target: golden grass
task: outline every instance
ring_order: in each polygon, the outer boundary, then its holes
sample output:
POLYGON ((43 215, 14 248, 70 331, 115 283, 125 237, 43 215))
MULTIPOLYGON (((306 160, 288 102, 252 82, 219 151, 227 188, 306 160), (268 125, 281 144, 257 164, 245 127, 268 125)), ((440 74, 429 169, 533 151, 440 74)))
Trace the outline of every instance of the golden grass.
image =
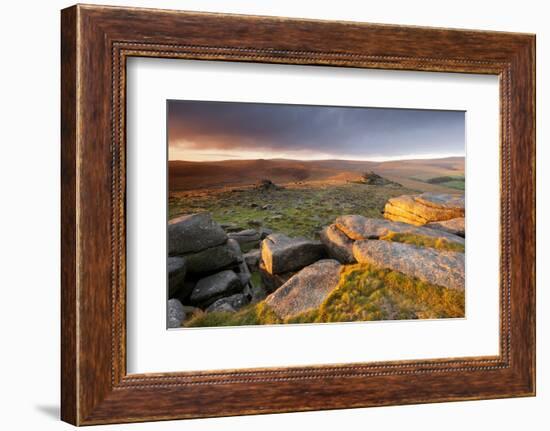
POLYGON ((356 264, 343 267, 338 287, 324 300, 320 307, 282 321, 264 302, 246 307, 236 313, 218 312, 200 313, 184 324, 189 327, 257 325, 291 323, 319 323, 388 320, 448 318, 464 317, 465 307, 465 299, 464 292, 430 284, 389 269, 380 269, 368 264, 356 264))
POLYGON ((403 233, 390 232, 379 239, 383 240, 410 244, 419 247, 429 247, 443 250, 459 252, 465 253, 465 248, 464 244, 454 243, 442 237, 438 238, 415 234, 409 233, 403 233))
POLYGON ((263 302, 256 304, 247 306, 235 313, 227 312, 200 312, 196 314, 188 321, 184 323, 184 327, 201 327, 224 326, 240 326, 255 325, 276 324, 285 323, 263 302))

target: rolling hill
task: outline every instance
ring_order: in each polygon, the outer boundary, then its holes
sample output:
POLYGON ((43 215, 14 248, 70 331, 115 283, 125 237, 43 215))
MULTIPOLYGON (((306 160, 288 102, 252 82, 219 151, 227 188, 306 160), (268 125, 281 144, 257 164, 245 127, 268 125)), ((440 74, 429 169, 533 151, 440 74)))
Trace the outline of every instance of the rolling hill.
POLYGON ((381 162, 341 160, 316 160, 310 161, 279 159, 233 160, 210 162, 169 161, 169 192, 187 191, 191 190, 248 186, 257 183, 260 179, 268 178, 280 185, 300 183, 327 182, 344 182, 358 179, 363 172, 371 170, 391 180, 410 188, 425 191, 448 191, 448 187, 440 183, 426 181, 439 177, 464 177, 464 157, 450 157, 439 159, 405 160, 381 162))

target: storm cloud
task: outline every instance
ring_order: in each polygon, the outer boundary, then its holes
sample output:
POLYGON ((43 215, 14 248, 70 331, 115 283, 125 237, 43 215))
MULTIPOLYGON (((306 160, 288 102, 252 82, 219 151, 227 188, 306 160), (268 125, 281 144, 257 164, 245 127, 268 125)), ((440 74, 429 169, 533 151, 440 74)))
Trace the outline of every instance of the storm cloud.
POLYGON ((465 112, 459 111, 342 107, 249 103, 170 100, 168 104, 168 138, 170 159, 201 159, 200 153, 206 158, 246 158, 251 154, 265 154, 264 158, 288 155, 298 158, 326 158, 358 159, 395 158, 411 156, 428 157, 455 155, 465 155, 465 112))

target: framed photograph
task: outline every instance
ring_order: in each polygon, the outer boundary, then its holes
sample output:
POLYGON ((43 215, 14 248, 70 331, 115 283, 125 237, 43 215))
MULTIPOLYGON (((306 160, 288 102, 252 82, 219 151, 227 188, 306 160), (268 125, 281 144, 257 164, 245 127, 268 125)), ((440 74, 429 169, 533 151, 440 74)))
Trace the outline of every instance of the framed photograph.
POLYGON ((528 396, 535 395, 535 35, 523 34, 81 5, 62 10, 62 185, 62 420, 82 425, 528 396))

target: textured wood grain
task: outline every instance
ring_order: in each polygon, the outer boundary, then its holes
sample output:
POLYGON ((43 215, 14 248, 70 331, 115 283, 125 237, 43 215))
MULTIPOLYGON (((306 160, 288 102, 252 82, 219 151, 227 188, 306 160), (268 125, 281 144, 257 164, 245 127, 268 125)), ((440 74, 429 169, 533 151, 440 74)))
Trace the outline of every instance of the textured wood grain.
POLYGON ((535 382, 535 295, 534 52, 535 40, 533 35, 243 16, 90 6, 76 6, 62 11, 62 418, 73 425, 354 407, 534 395, 535 382), (285 368, 126 375, 125 358, 125 63, 129 56, 138 56, 274 63, 495 74, 500 76, 501 88, 501 349, 499 357, 469 358, 285 368))
POLYGON ((76 101, 77 97, 76 72, 77 55, 76 42, 77 27, 76 8, 71 8, 62 15, 61 38, 61 138, 62 142, 61 153, 61 253, 62 257, 61 276, 62 289, 61 294, 61 312, 62 316, 61 327, 61 416, 66 422, 74 423, 78 421, 77 416, 78 405, 77 382, 78 367, 77 362, 77 298, 76 293, 77 283, 76 276, 77 272, 76 265, 77 252, 76 247, 76 216, 77 212, 76 197, 76 101))

